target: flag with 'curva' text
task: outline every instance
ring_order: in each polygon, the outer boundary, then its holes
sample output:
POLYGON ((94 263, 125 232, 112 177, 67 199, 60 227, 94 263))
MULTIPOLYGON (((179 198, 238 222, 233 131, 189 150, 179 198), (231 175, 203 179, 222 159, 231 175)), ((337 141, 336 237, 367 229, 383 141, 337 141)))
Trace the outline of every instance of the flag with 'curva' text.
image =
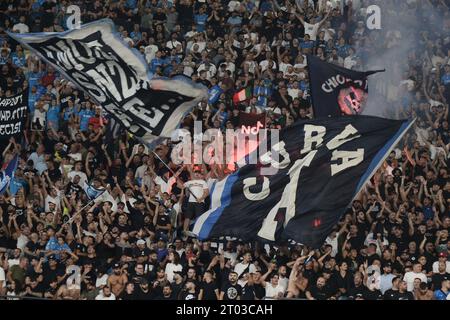
POLYGON ((9 33, 7 34, 36 54, 46 62, 50 64, 68 80, 72 82, 81 90, 88 94, 96 103, 100 105, 125 127, 131 133, 148 141, 153 140, 157 137, 168 137, 179 125, 181 121, 188 112, 203 99, 207 99, 207 90, 203 85, 197 84, 185 77, 181 76, 168 79, 153 77, 143 56, 136 50, 129 47, 115 30, 113 22, 108 18, 83 25, 81 28, 58 33, 37 33, 23 34, 9 33))
POLYGON ((300 243, 316 248, 320 247, 358 193, 382 163, 410 127, 414 121, 391 120, 366 116, 348 116, 338 118, 300 121, 291 126, 280 131, 278 141, 272 141, 270 145, 266 144, 266 152, 257 155, 259 160, 257 164, 246 165, 233 174, 214 184, 214 188, 210 191, 211 205, 208 211, 196 219, 192 231, 201 240, 219 238, 223 236, 235 237, 244 241, 262 240, 270 242, 288 241, 292 243, 300 243), (263 169, 269 167, 276 169, 271 175, 263 174, 263 169))

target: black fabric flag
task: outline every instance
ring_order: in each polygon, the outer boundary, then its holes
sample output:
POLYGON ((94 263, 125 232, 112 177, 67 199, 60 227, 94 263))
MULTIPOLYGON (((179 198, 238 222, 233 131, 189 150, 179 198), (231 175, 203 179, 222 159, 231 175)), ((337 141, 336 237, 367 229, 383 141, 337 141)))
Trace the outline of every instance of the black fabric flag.
POLYGON ((272 150, 259 156, 261 163, 254 165, 247 165, 225 179, 215 183, 211 192, 211 208, 196 220, 192 231, 200 239, 218 238, 222 236, 236 237, 245 241, 261 239, 272 242, 283 240, 299 243, 314 247, 320 247, 356 195, 384 160, 413 122, 384 119, 366 116, 349 116, 340 118, 303 121, 281 131, 279 141, 266 150, 272 150), (274 175, 262 175, 263 165, 279 169, 274 175), (278 151, 279 159, 273 156, 278 151))
POLYGON ((11 137, 19 137, 22 133, 24 129, 25 124, 28 113, 28 92, 23 92, 13 96, 5 97, 6 96, 0 97, 0 140, 5 142, 11 137))
POLYGON ((111 114, 131 133, 147 141, 153 140, 157 137, 169 137, 179 124, 189 110, 207 97, 206 87, 196 84, 189 79, 181 76, 169 79, 159 78, 153 78, 143 57, 138 51, 129 47, 115 30, 113 22, 107 18, 84 25, 81 28, 58 33, 39 33, 23 34, 7 33, 12 37, 52 66, 83 91, 87 93, 98 104, 111 114))
POLYGON ((367 77, 373 74, 384 71, 384 70, 361 72, 348 69, 326 62, 315 56, 308 55, 308 64, 312 101, 315 118, 334 117, 338 117, 342 115, 348 115, 359 114, 363 111, 368 95, 368 81, 367 77))

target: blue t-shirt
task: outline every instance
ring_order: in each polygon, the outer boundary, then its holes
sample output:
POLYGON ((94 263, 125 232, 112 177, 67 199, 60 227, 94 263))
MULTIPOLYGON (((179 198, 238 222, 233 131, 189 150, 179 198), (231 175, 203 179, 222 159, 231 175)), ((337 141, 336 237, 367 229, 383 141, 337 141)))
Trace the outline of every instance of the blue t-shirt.
POLYGON ((205 27, 206 23, 208 17, 207 14, 198 14, 196 15, 195 16, 195 21, 197 29, 198 32, 202 32, 205 31, 205 27))
POLYGON ((441 80, 444 85, 446 85, 450 84, 450 74, 446 74, 442 76, 441 80))
POLYGON ((440 289, 434 292, 434 296, 436 300, 446 300, 448 295, 449 295, 449 292, 446 293, 440 289))
POLYGON ((25 67, 26 65, 26 60, 25 56, 20 57, 19 58, 15 52, 12 56, 12 63, 16 66, 21 67, 25 67))
POLYGON ((137 6, 137 0, 127 0, 125 6, 126 8, 135 9, 137 6))
POLYGON ((57 121, 59 118, 59 113, 61 108, 59 104, 58 105, 52 106, 50 106, 47 112, 47 120, 50 121, 57 121))
POLYGON ((309 49, 313 48, 315 44, 314 41, 310 40, 306 41, 301 41, 300 43, 300 47, 303 49, 309 49))
POLYGON ((134 31, 130 33, 130 37, 135 41, 138 41, 142 39, 142 33, 138 31, 139 32, 134 32, 134 31))
POLYGON ((76 113, 76 108, 74 107, 67 107, 64 111, 64 121, 68 121, 70 118, 72 114, 76 113))
POLYGON ((37 92, 35 93, 29 93, 28 98, 28 103, 29 111, 30 113, 34 113, 35 108, 35 104, 37 100, 38 101, 41 95, 37 92))
POLYGON ((346 44, 342 45, 338 45, 337 47, 338 55, 343 58, 346 58, 348 56, 348 52, 350 48, 350 46, 346 44))
POLYGON ((28 80, 30 89, 33 86, 37 86, 38 84, 39 79, 42 78, 43 74, 43 72, 31 72, 31 70, 28 74, 28 80))
POLYGON ((432 220, 434 217, 434 212, 431 206, 425 206, 427 207, 423 207, 423 212, 425 220, 432 220))
POLYGON ((232 16, 228 18, 227 23, 231 25, 236 26, 241 25, 242 21, 242 18, 239 16, 232 17, 232 16))
POLYGON ((89 122, 89 119, 95 115, 94 111, 86 109, 82 109, 79 113, 80 121, 80 130, 83 131, 87 131, 89 122))
POLYGON ((152 72, 156 72, 157 67, 163 66, 165 63, 166 62, 165 59, 157 58, 155 58, 151 60, 150 67, 150 71, 152 72))

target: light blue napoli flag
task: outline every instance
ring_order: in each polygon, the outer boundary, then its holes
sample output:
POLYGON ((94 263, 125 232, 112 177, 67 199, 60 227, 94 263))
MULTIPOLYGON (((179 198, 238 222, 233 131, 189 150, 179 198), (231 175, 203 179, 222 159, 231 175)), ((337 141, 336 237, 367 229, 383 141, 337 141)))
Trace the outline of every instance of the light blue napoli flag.
POLYGON ((90 184, 86 183, 85 183, 83 187, 84 190, 89 199, 90 200, 94 200, 101 196, 106 190, 107 189, 100 189, 96 188, 90 184))
POLYGON ((209 98, 208 99, 208 104, 211 104, 209 105, 216 103, 220 96, 223 92, 222 88, 218 85, 216 85, 209 89, 208 94, 209 98))

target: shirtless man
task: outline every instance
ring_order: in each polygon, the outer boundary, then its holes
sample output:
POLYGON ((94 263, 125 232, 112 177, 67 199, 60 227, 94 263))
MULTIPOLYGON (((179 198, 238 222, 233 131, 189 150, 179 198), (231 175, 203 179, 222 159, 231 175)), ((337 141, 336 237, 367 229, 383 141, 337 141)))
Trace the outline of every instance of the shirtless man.
POLYGON ((107 282, 109 287, 111 287, 112 291, 116 297, 120 295, 124 289, 128 281, 128 277, 127 276, 121 269, 120 265, 116 263, 113 267, 113 274, 111 274, 108 278, 107 282))
POLYGON ((308 285, 308 278, 303 277, 302 270, 302 265, 306 257, 299 257, 295 262, 293 266, 292 271, 289 278, 287 293, 287 298, 294 298, 298 297, 303 298, 305 297, 305 292, 308 285))

